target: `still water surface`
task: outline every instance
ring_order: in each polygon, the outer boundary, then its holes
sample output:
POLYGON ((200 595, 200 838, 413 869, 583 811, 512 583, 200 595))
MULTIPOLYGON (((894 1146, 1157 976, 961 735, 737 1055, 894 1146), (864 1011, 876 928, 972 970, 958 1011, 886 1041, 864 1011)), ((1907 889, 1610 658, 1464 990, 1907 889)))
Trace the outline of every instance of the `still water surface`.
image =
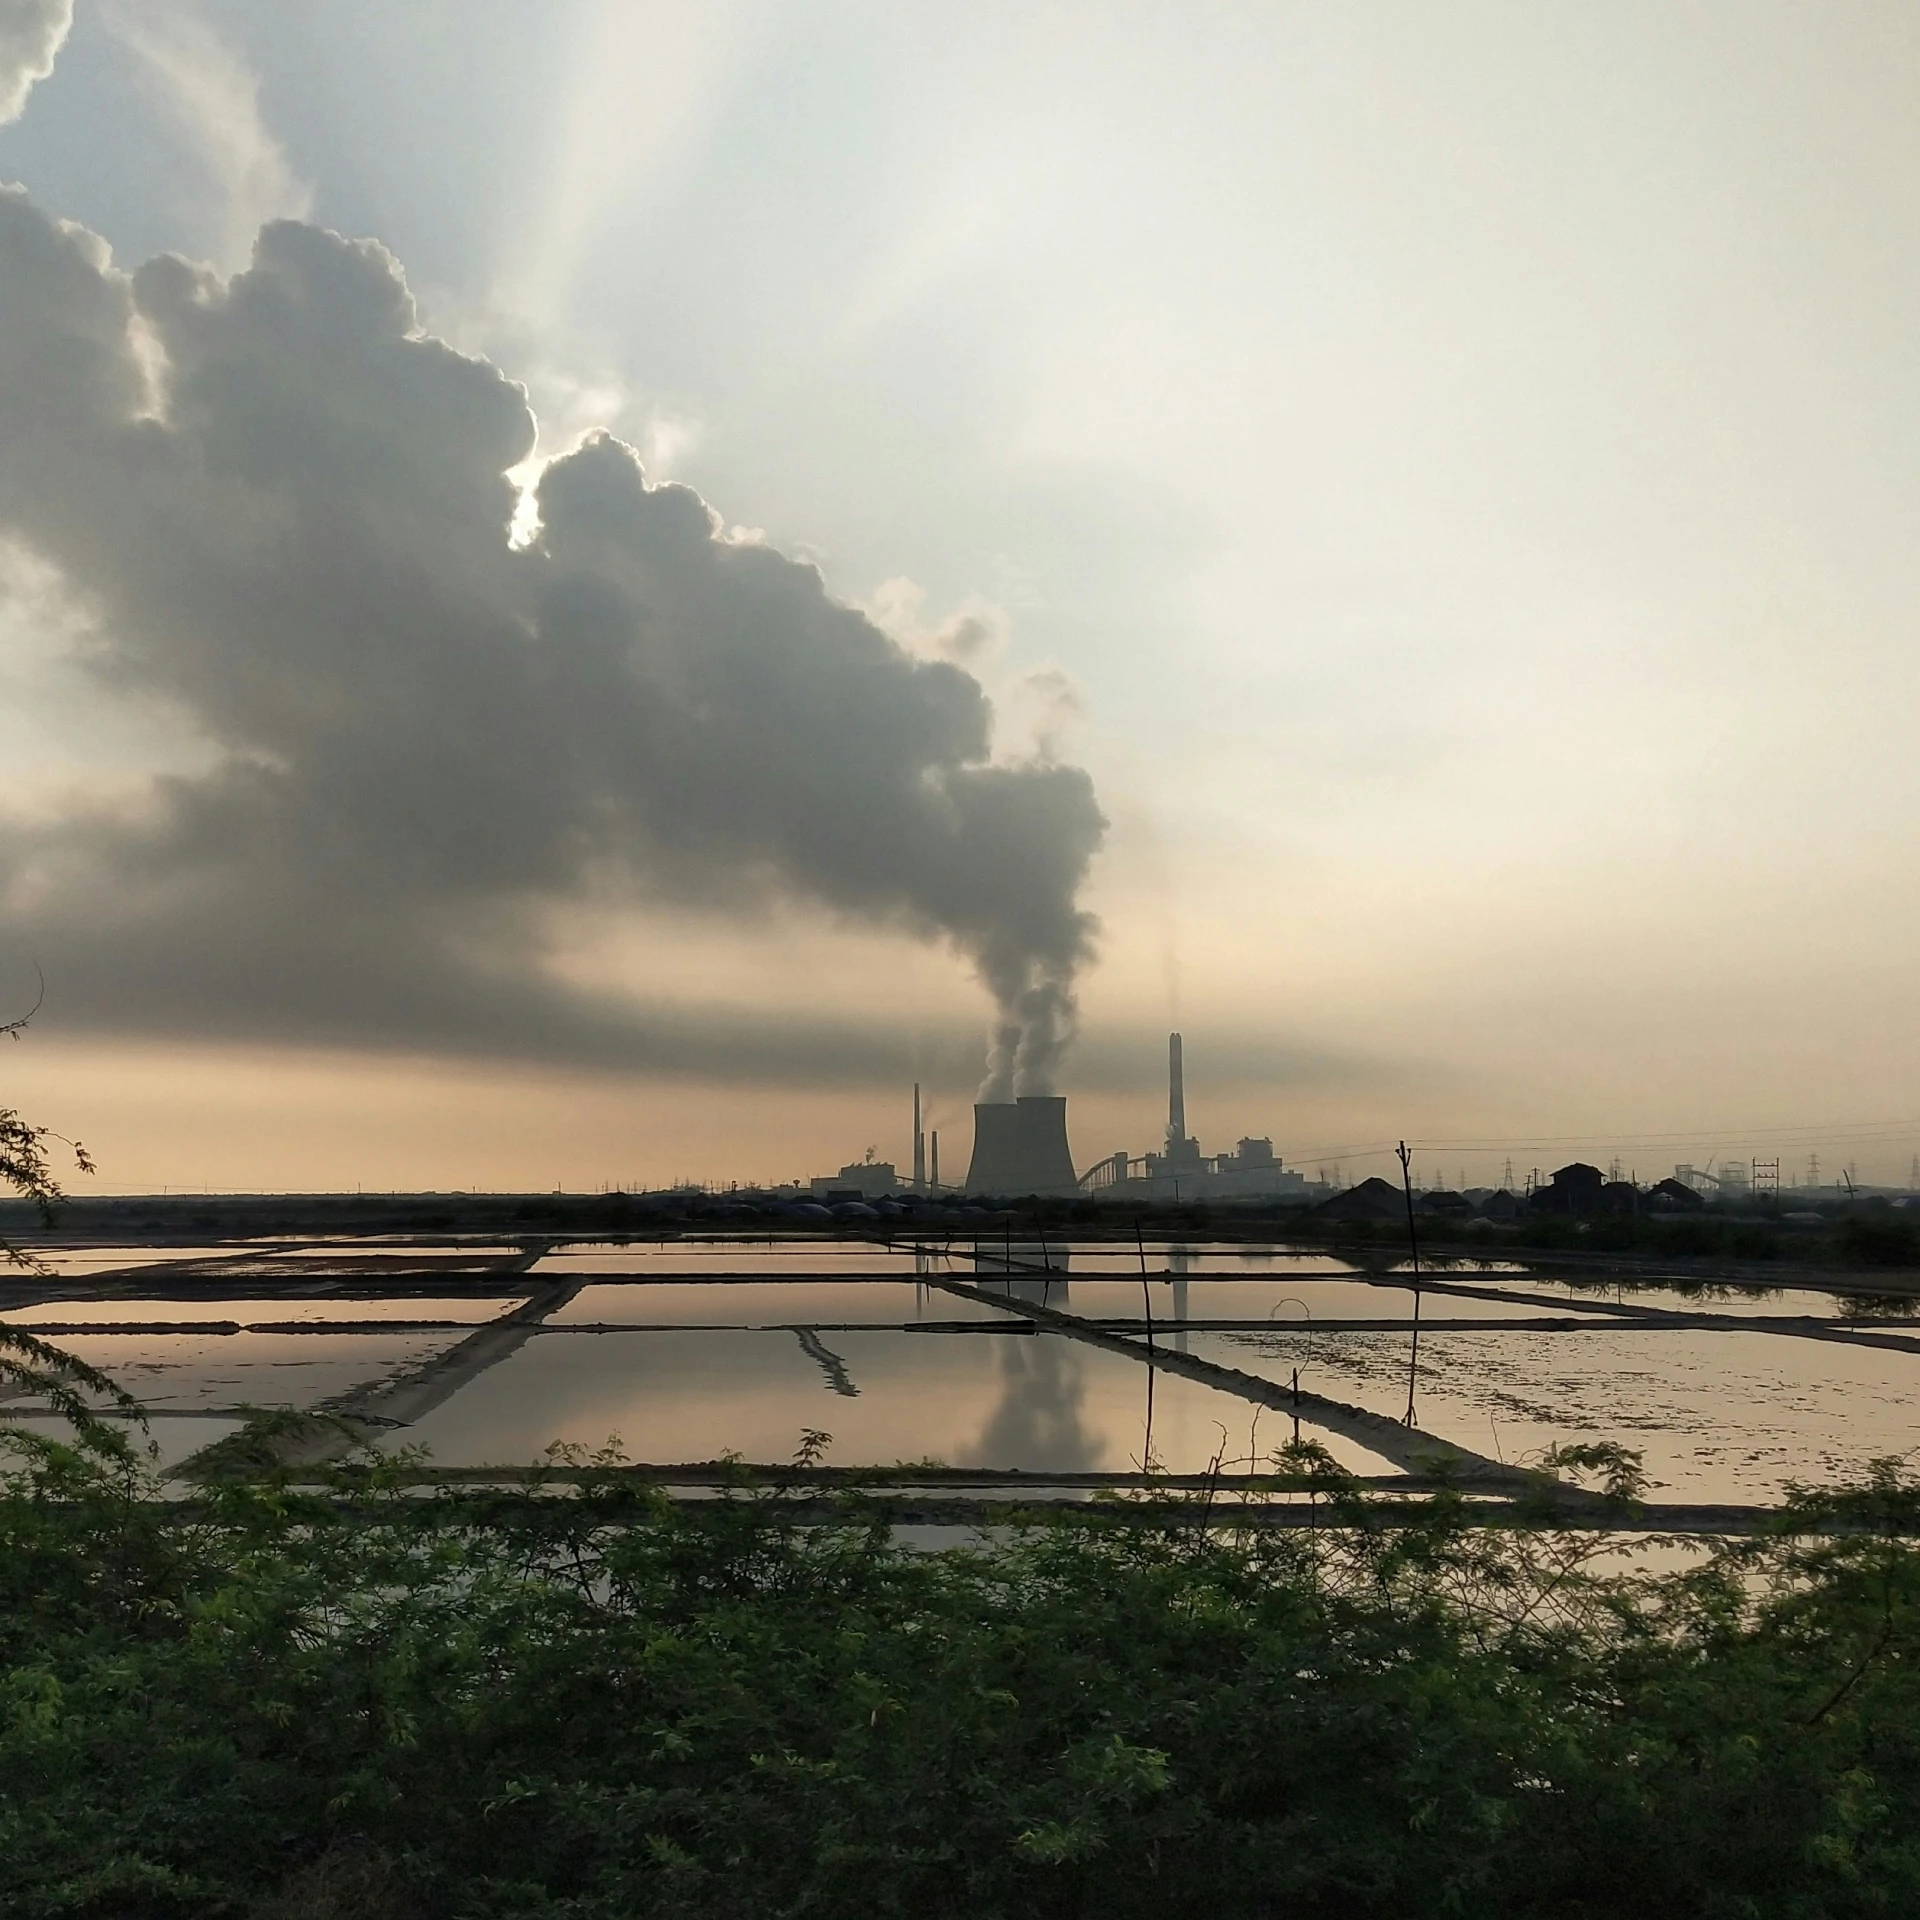
POLYGON ((742 1281, 614 1283, 589 1285, 549 1316, 547 1324, 559 1326, 608 1322, 646 1325, 789 1326, 796 1324, 858 1324, 902 1326, 928 1322, 1005 1321, 1004 1312, 921 1282, 887 1279, 853 1279, 822 1281, 742 1281))
MULTIPOLYGON (((612 1439, 630 1459, 662 1463, 710 1460, 729 1452, 760 1463, 791 1460, 808 1428, 834 1436, 825 1456, 832 1465, 887 1465, 932 1459, 954 1466, 1063 1471, 1137 1471, 1146 1453, 1148 1370, 1132 1360, 1049 1334, 925 1334, 858 1330, 816 1336, 812 1352, 792 1331, 693 1331, 541 1337, 483 1376, 404 1434, 445 1464, 527 1463, 557 1439, 596 1449, 612 1439)), ((1153 1456, 1171 1472, 1200 1472, 1217 1453, 1244 1457, 1262 1432, 1275 1445, 1282 1422, 1230 1394, 1158 1373, 1153 1380, 1153 1456)), ((1366 1473, 1386 1470, 1374 1457, 1352 1448, 1348 1462, 1366 1473)))
MULTIPOLYGON (((1791 1481, 1815 1483, 1860 1474, 1876 1457, 1911 1454, 1920 1440, 1920 1357, 1748 1331, 1447 1332, 1422 1339, 1416 1398, 1417 1421, 1424 1429, 1509 1462, 1536 1458, 1551 1446, 1603 1439, 1641 1450, 1655 1493, 1661 1499, 1741 1502, 1777 1499, 1791 1481)), ((1393 1335, 1195 1334, 1189 1340, 1195 1354, 1285 1383, 1299 1366, 1302 1387, 1389 1415, 1405 1413, 1410 1344, 1393 1335)))
MULTIPOLYGON (((49 1300, 6 1316, 24 1327, 152 1321, 294 1322, 312 1332, 64 1334, 60 1340, 164 1414, 153 1430, 172 1460, 238 1404, 307 1408, 427 1361, 555 1278, 587 1282, 518 1348, 395 1439, 457 1464, 530 1463, 554 1440, 596 1447, 616 1435, 630 1457, 663 1462, 790 1459, 808 1428, 832 1432, 829 1461, 870 1466, 920 1459, 1033 1471, 1130 1470, 1146 1458, 1149 1370, 1139 1362, 1049 1334, 983 1331, 1013 1318, 931 1284, 944 1274, 1087 1318, 1139 1322, 1144 1311, 1137 1249, 1013 1242, 1013 1260, 1068 1266, 1061 1277, 1005 1271, 1007 1245, 980 1238, 941 1252, 849 1242, 722 1239, 572 1248, 525 1277, 499 1274, 513 1247, 89 1248, 55 1256, 66 1284, 117 1268, 208 1262, 183 1280, 210 1298, 171 1299, 176 1274, 143 1274, 138 1297, 49 1300), (440 1330, 345 1332, 343 1322, 452 1321, 440 1330), (492 1262, 497 1295, 457 1292, 492 1262), (665 1277, 690 1273, 753 1275, 726 1284, 665 1277), (604 1322, 668 1329, 649 1333, 591 1333, 604 1322), (379 1291, 407 1261, 430 1269, 379 1291), (597 1279, 637 1271, 660 1280, 597 1279)), ((1477 1451, 1514 1460, 1571 1440, 1608 1439, 1641 1449, 1664 1497, 1760 1501, 1920 1447, 1920 1354, 1754 1331, 1647 1327, 1598 1310, 1611 1299, 1719 1318, 1816 1316, 1829 1324, 1859 1309, 1816 1289, 1583 1288, 1491 1269, 1467 1275, 1491 1300, 1427 1291, 1416 1403, 1421 1426, 1477 1451), (1571 1322, 1560 1330, 1433 1330, 1430 1322, 1539 1315, 1571 1322)), ((1185 1267, 1182 1278, 1145 1282, 1156 1330, 1173 1346, 1285 1383, 1299 1364, 1306 1388, 1397 1417, 1405 1408, 1413 1297, 1406 1284, 1374 1283, 1318 1254, 1198 1244, 1146 1248, 1150 1268, 1185 1267), (1342 1334, 1320 1326, 1340 1319, 1399 1320, 1394 1331, 1342 1334), (1264 1321, 1244 1336, 1208 1332, 1180 1321, 1264 1321)), ((1223 1390, 1153 1374, 1152 1456, 1173 1471, 1270 1453, 1291 1424, 1223 1390)), ((1369 1474, 1383 1463, 1345 1443, 1335 1456, 1369 1474)))
POLYGON ((240 1406, 304 1408, 433 1357, 457 1334, 251 1334, 81 1335, 60 1337, 59 1346, 109 1375, 146 1405, 171 1410, 207 1410, 240 1406))

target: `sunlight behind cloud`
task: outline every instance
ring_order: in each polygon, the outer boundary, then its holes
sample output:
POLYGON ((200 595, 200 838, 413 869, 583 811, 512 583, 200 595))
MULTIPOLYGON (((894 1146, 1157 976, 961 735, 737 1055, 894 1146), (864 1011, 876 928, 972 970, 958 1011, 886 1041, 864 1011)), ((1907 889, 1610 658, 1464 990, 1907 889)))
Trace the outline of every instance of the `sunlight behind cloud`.
POLYGON ((683 8, 655 0, 598 0, 571 29, 575 48, 572 83, 557 115, 560 137, 552 154, 528 157, 529 200, 504 229, 492 278, 491 301, 506 312, 547 323, 565 321, 582 257, 596 245, 596 222, 616 200, 628 206, 669 192, 677 165, 701 136, 738 54, 742 19, 732 8, 683 8))
POLYGON ((261 115, 258 80, 239 55, 190 7, 136 7, 119 0, 106 14, 114 34, 137 58, 154 99, 161 106, 183 150, 190 154, 223 209, 214 262, 229 269, 245 263, 259 227, 271 218, 307 216, 312 204, 312 189, 295 174, 280 143, 268 132, 261 115))
MULTIPOLYGON (((1070 741, 1113 825, 1084 897, 1104 925, 1071 1086, 1076 1100, 1136 1072, 1131 1145, 1156 1137, 1165 1028, 1180 1025, 1221 1128, 1328 1137, 1471 1114, 1481 1129, 1609 1114, 1627 1123, 1890 1110, 1920 1067, 1912 888, 1920 761, 1909 749, 1920 498, 1911 397, 1920 313, 1906 245, 1920 207, 1920 28, 1879 0, 1839 12, 1632 0, 1600 13, 1385 0, 1371 9, 872 8, 853 0, 683 8, 594 0, 263 8, 238 0, 99 0, 0 149, 38 207, 106 235, 123 264, 171 251, 245 261, 257 217, 292 209, 407 260, 425 329, 522 384, 538 427, 486 518, 537 569, 535 483, 604 427, 779 555, 817 572, 919 668, 960 668, 993 703, 999 760, 1070 741)), ((774 1024, 831 1001, 837 1017, 766 1073, 893 1074, 920 1022, 907 976, 951 987, 939 946, 887 973, 887 933, 757 922, 728 957, 723 915, 696 932, 678 898, 656 926, 544 922, 543 975, 594 992, 633 977, 675 1069, 706 1045, 735 1086, 774 1024)), ((29 595, 0 616, 9 818, 192 754, 121 682, 109 692, 29 595)), ((607 723, 603 689, 523 754, 542 694, 531 680, 477 761, 520 782, 485 838, 508 843, 607 723)), ((418 711, 420 764, 440 767, 485 651, 463 624, 418 711)), ((419 860, 466 831, 450 772, 409 789, 404 816, 419 860)), ((205 700, 228 713, 287 651, 277 628, 205 700)), ((379 649, 384 729, 418 692, 403 641, 379 649)), ((847 802, 856 871, 889 825, 847 802)), ((396 525, 416 526, 428 485, 377 493, 396 525)), ((334 558, 314 570, 328 604, 366 583, 334 558)), ((156 339, 135 317, 128 365, 157 383, 156 339)), ((371 459, 362 502, 409 445, 397 430, 371 459)), ((739 872, 709 858, 688 888, 719 896, 739 872)), ((336 793, 366 799, 365 761, 345 755, 336 793)), ((345 888, 323 934, 375 910, 345 888)), ((250 527, 265 502, 252 483, 225 509, 250 527)), ((621 776, 658 744, 636 721, 621 776)), ((639 562, 618 591, 656 610, 639 562)), ((360 709, 329 680, 332 725, 360 709)))

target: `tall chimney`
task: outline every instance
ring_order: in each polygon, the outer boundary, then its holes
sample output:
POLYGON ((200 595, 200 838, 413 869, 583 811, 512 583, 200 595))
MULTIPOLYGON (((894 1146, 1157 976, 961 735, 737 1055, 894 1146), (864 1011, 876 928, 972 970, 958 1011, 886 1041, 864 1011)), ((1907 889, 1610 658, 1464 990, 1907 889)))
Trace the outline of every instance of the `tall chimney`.
POLYGON ((939 1133, 936 1129, 931 1132, 930 1186, 933 1192, 938 1193, 940 1186, 939 1157, 939 1133))
POLYGON ((1184 1103, 1184 1084, 1181 1034, 1176 1031, 1169 1035, 1169 1117, 1167 1131, 1167 1145, 1170 1152, 1177 1153, 1187 1136, 1184 1103))
POLYGON ((913 1169, 912 1182, 915 1192, 924 1192, 926 1188, 925 1140, 922 1129, 921 1089, 919 1083, 915 1083, 913 1090, 913 1169))

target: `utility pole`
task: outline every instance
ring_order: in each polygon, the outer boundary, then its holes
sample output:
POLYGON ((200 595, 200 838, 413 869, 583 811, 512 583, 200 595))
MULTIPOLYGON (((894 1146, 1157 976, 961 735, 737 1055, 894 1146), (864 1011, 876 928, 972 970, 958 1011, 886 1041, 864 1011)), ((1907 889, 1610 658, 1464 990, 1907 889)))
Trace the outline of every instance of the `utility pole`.
POLYGON ((1409 1426, 1414 1424, 1421 1300, 1420 1271, 1410 1166, 1410 1153, 1403 1140, 1397 1146, 1397 1156, 1401 1165, 1413 1273, 1414 1313, 1409 1375, 1408 1403, 1403 1423, 1409 1426))

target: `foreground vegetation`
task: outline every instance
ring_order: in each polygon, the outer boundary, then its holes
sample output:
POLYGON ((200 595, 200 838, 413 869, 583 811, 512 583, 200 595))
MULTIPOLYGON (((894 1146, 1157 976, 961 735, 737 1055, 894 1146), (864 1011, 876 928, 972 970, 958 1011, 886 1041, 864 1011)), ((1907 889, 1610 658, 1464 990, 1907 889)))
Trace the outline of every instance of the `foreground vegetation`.
POLYGON ((136 1468, 23 1439, 24 1465, 0 1490, 0 1850, 9 1916, 184 1916, 1073 1915, 1879 1915, 1920 1911, 1920 1551, 1920 1495, 1894 1479, 1788 1512, 1776 1538, 1732 1544, 1660 1578, 1603 1573, 1590 1537, 1474 1531, 1444 1502, 1420 1527, 1383 1531, 1330 1479, 1316 1531, 1229 1536, 1197 1527, 1038 1526, 989 1551, 903 1552, 875 1510, 826 1529, 794 1526, 778 1491, 688 1510, 641 1486, 419 1497, 369 1474, 314 1495, 269 1482, 212 1487, 191 1506, 153 1501, 136 1468))

